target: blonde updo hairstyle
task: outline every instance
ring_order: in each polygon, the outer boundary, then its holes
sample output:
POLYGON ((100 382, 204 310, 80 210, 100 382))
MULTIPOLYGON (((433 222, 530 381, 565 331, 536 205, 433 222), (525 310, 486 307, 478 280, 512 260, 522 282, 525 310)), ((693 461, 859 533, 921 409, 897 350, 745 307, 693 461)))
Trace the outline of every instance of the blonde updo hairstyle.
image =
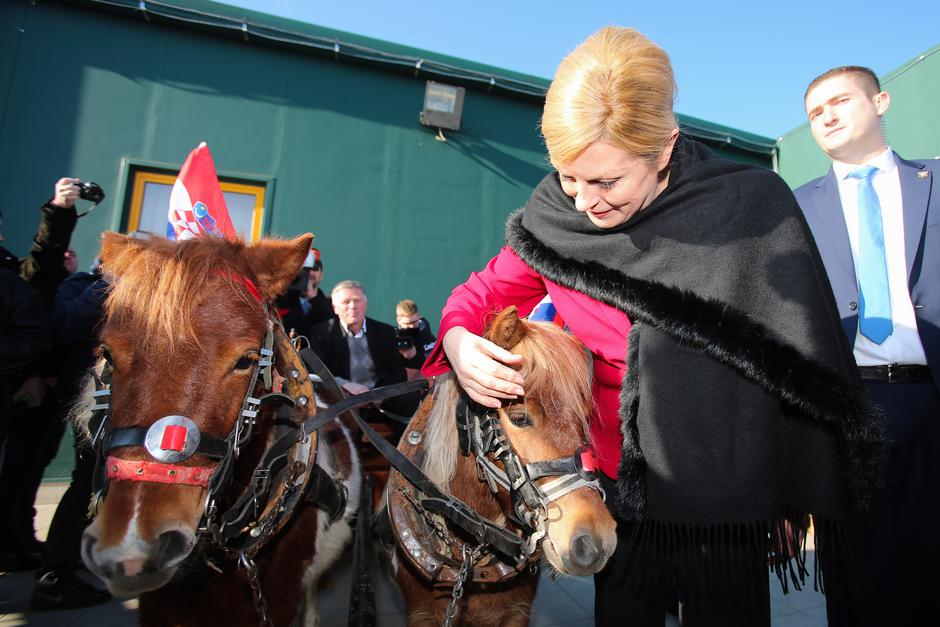
POLYGON ((674 114, 675 81, 669 58, 663 50, 632 28, 607 27, 589 37, 562 61, 547 93, 541 124, 541 128, 552 164, 556 166, 572 163, 592 142, 603 141, 650 163, 659 157, 677 126, 674 114))

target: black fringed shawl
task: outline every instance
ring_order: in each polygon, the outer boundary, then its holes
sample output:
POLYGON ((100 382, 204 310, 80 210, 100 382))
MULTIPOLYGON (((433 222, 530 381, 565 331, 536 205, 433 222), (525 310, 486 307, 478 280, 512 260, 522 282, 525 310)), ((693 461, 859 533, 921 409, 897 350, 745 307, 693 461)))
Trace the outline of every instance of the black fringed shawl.
MULTIPOLYGON (((669 185, 648 207, 617 228, 596 228, 562 191, 555 173, 544 178, 527 204, 508 219, 506 242, 523 261, 545 278, 623 311, 632 321, 620 410, 624 440, 615 507, 622 519, 634 522, 638 556, 654 545, 669 551, 706 544, 767 544, 768 535, 793 535, 808 512, 814 515, 818 548, 826 529, 840 529, 842 522, 870 507, 878 486, 883 439, 881 414, 864 396, 818 252, 793 195, 779 177, 766 169, 722 160, 707 148, 681 135, 671 158, 669 185)), ((648 571, 655 566, 647 560, 637 568, 648 571)))

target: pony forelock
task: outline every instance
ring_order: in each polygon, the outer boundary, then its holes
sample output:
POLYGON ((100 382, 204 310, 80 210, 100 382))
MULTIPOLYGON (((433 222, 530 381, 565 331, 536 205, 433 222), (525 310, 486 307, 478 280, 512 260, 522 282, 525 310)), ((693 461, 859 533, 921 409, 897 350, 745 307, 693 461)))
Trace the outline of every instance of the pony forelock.
MULTIPOLYGON (((526 327, 526 335, 511 351, 526 356, 521 373, 524 377, 527 396, 542 400, 546 420, 550 425, 574 419, 586 439, 590 440, 589 423, 593 406, 590 356, 579 341, 551 323, 532 323, 520 320, 526 327)), ((427 432, 424 448, 425 454, 423 469, 430 479, 445 492, 455 475, 459 452, 455 412, 460 390, 455 375, 450 372, 438 378, 434 387, 432 406, 427 418, 427 432)))
MULTIPOLYGON (((196 311, 205 297, 208 282, 214 273, 244 272, 235 267, 238 254, 245 247, 243 243, 208 237, 177 242, 155 237, 148 240, 136 240, 116 250, 114 254, 103 261, 102 268, 115 276, 105 307, 107 318, 127 322, 133 325, 145 345, 156 338, 174 348, 182 342, 198 342, 193 324, 196 311)), ((247 301, 249 297, 245 291, 232 287, 233 294, 247 301)))

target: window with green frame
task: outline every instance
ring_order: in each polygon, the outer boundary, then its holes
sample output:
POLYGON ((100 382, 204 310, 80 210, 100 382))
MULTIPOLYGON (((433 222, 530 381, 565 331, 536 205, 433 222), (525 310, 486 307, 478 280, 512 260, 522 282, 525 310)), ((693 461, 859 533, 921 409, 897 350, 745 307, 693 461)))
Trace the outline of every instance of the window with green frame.
MULTIPOLYGON (((176 173, 158 168, 132 167, 129 172, 127 204, 125 208, 125 231, 129 233, 136 231, 145 231, 160 235, 166 235, 168 211, 171 191, 176 179, 176 173)), ((261 237, 267 188, 264 182, 247 181, 243 179, 233 180, 220 176, 220 184, 233 225, 238 233, 245 241, 254 242, 261 237)))

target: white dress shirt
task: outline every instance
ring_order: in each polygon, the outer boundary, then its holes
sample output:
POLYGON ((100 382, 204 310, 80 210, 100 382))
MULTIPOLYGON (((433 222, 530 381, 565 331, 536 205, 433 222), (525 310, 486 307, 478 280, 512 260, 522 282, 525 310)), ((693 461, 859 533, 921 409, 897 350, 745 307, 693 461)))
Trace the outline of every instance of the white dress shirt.
POLYGON ((861 165, 833 162, 833 169, 837 179, 842 208, 847 228, 857 277, 858 272, 859 237, 858 190, 859 180, 847 177, 850 173, 864 166, 873 166, 879 170, 872 178, 872 185, 878 197, 881 208, 887 269, 893 326, 893 333, 880 345, 873 342, 859 332, 855 337, 854 355, 859 366, 883 365, 893 363, 926 365, 926 358, 916 325, 913 305, 910 297, 906 258, 907 253, 913 254, 917 251, 906 251, 905 247, 901 189, 897 164, 894 153, 890 148, 861 165))

